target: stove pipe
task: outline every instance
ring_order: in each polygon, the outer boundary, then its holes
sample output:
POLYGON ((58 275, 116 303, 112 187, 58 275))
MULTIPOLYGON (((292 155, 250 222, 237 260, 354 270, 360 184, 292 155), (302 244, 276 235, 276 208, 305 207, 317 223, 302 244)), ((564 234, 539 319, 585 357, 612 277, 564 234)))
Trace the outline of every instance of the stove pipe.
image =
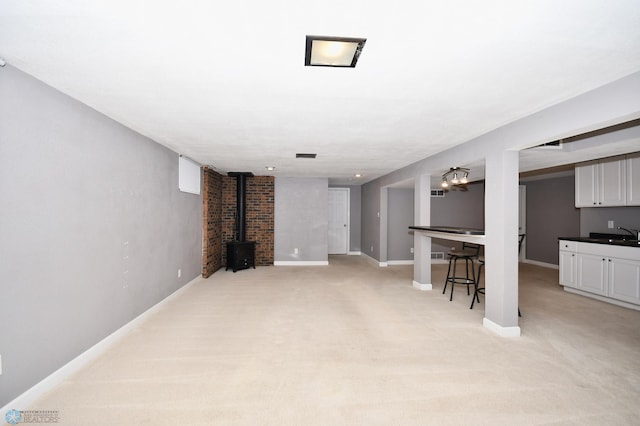
POLYGON ((246 178, 254 175, 250 172, 229 172, 228 176, 236 178, 236 201, 237 209, 236 213, 235 236, 235 241, 244 242, 246 239, 246 178))

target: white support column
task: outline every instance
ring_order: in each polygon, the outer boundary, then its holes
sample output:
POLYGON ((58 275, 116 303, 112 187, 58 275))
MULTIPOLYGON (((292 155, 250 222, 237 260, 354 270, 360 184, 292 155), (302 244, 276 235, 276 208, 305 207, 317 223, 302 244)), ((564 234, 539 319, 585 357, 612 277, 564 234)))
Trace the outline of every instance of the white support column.
POLYGON ((384 187, 380 189, 380 206, 378 214, 379 222, 380 236, 379 259, 379 266, 384 267, 388 266, 388 187, 384 187))
MULTIPOLYGON (((421 290, 432 290, 431 273, 431 238, 426 236, 420 232, 414 232, 414 275, 413 286, 421 290)), ((431 188, 429 175, 423 175, 416 178, 414 186, 414 225, 419 226, 426 226, 430 225, 430 192, 431 188)))
POLYGON ((486 265, 485 284, 486 294, 484 326, 502 336, 509 337, 521 335, 518 323, 518 229, 519 153, 515 151, 502 151, 487 156, 485 167, 485 257, 486 265))

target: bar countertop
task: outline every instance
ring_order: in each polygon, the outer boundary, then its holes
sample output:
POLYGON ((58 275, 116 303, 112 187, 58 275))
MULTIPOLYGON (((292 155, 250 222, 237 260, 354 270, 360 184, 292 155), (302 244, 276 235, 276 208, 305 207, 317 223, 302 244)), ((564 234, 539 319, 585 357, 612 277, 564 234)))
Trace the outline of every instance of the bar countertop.
POLYGON ((466 235, 484 236, 484 230, 478 229, 458 227, 444 226, 409 226, 409 230, 410 229, 425 231, 441 232, 446 233, 466 235))

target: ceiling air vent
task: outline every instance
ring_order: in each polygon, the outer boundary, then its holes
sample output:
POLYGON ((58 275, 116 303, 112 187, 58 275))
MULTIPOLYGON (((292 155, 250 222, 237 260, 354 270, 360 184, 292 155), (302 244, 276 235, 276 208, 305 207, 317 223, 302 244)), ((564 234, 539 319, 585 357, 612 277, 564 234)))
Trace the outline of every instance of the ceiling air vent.
POLYGON ((558 150, 562 150, 563 148, 563 140, 561 139, 562 140, 557 140, 550 142, 546 143, 533 147, 533 149, 545 149, 558 150))
POLYGON ((318 154, 312 153, 297 153, 296 156, 296 158, 308 158, 315 159, 317 155, 318 154))

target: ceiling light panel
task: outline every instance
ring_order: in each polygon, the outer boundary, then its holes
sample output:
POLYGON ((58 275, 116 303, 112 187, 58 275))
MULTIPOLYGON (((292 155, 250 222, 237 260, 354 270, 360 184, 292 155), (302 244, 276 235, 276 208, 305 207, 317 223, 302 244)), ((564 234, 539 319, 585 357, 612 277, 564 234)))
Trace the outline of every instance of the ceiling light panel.
POLYGON ((306 36, 306 42, 305 65, 310 66, 347 67, 355 67, 364 45, 367 39, 359 38, 335 37, 321 36, 306 36))

